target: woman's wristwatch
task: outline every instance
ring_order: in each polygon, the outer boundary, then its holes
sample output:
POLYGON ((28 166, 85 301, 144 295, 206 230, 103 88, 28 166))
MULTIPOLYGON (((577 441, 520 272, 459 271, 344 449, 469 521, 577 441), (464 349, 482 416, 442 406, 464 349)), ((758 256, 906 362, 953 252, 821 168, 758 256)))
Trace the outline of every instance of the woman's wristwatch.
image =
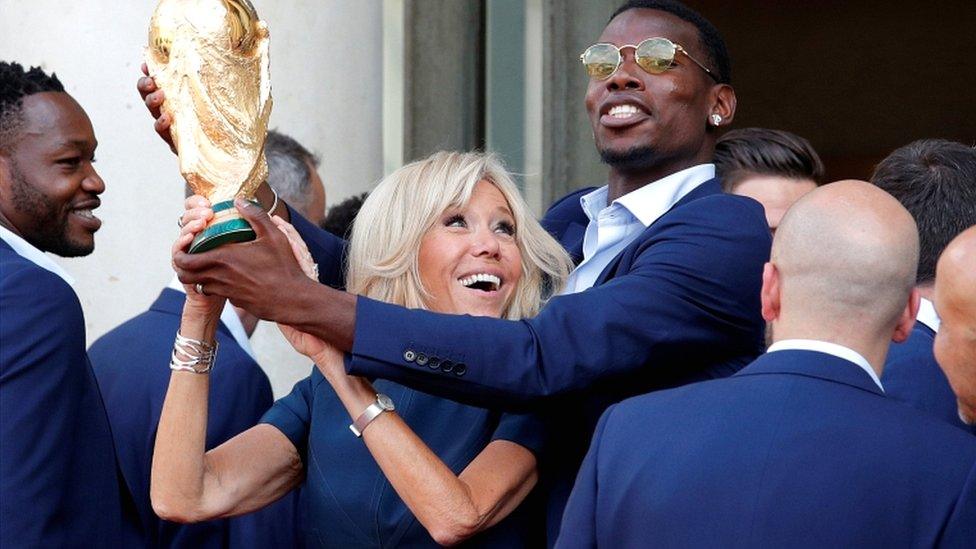
POLYGON ((386 395, 377 393, 375 402, 369 405, 365 410, 349 427, 356 437, 361 437, 364 430, 371 422, 384 412, 396 410, 393 401, 386 395))

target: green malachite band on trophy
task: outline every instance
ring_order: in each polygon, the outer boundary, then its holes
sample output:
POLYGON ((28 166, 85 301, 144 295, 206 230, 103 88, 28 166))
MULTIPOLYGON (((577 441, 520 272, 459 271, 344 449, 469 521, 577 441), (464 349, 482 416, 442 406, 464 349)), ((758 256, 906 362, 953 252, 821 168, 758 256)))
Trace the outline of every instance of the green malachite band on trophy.
MULTIPOLYGON (((200 253, 208 251, 227 243, 244 242, 254 240, 256 235, 246 220, 239 216, 235 210, 226 217, 218 216, 223 219, 217 219, 215 223, 209 226, 195 237, 189 249, 189 253, 200 253)), ((215 215, 235 208, 233 199, 212 205, 215 215)))

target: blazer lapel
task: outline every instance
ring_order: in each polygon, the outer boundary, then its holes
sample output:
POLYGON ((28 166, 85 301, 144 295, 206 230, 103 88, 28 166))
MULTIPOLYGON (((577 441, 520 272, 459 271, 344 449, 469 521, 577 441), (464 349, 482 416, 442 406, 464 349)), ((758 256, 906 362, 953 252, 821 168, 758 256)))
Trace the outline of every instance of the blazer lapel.
MULTIPOLYGON (((633 249, 645 240, 645 236, 656 224, 661 219, 677 208, 700 198, 722 192, 721 186, 717 178, 713 178, 699 185, 680 199, 670 208, 656 220, 653 222, 616 256, 609 263, 601 273, 594 285, 600 285, 616 275, 617 270, 621 263, 623 258, 633 253, 633 249)), ((580 250, 582 250, 582 236, 580 242, 580 250)))
POLYGON ((790 374, 816 378, 847 385, 879 395, 884 396, 883 392, 869 375, 856 364, 833 355, 816 351, 800 350, 781 350, 763 355, 734 375, 739 376, 773 374, 790 374))

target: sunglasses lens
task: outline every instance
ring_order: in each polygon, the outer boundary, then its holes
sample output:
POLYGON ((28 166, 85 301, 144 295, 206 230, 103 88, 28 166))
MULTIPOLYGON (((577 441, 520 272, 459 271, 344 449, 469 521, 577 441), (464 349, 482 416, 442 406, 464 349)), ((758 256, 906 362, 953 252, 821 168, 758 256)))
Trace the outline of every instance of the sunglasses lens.
POLYGON ((674 44, 669 40, 661 38, 654 38, 643 41, 637 46, 636 53, 636 61, 646 71, 653 74, 660 74, 666 71, 673 63, 676 49, 674 44))
POLYGON ((620 57, 619 51, 613 46, 608 44, 595 44, 587 49, 582 56, 582 61, 589 76, 596 79, 606 79, 615 71, 619 63, 620 57))

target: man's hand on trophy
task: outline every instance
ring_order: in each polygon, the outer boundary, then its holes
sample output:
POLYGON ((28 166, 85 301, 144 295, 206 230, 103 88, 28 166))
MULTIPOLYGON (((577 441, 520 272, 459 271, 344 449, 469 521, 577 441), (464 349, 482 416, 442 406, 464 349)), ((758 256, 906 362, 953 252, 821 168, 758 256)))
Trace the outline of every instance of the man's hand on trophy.
MULTIPOLYGON (((295 256, 288 238, 274 223, 264 210, 248 201, 238 198, 235 202, 237 208, 255 231, 256 239, 249 242, 226 245, 204 253, 190 254, 183 250, 174 254, 174 266, 181 281, 188 286, 203 285, 207 294, 227 297, 236 305, 263 319, 292 324, 298 319, 289 318, 288 298, 300 296, 321 285, 306 275, 295 256)), ((191 221, 198 232, 203 228, 202 218, 191 221)))
POLYGON ((175 153, 177 152, 170 132, 171 119, 168 115, 161 112, 161 108, 165 98, 163 90, 157 87, 153 78, 149 76, 148 66, 144 62, 141 67, 144 76, 137 81, 137 88, 149 112, 155 121, 154 125, 154 129, 169 146, 171 150, 175 153))

